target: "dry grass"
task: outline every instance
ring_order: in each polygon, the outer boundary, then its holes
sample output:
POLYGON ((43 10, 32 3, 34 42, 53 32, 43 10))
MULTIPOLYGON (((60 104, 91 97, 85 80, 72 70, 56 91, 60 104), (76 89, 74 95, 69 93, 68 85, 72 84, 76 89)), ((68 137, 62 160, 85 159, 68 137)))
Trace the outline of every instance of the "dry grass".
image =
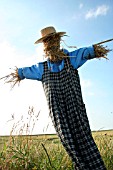
MULTIPOLYGON (((39 113, 37 114, 34 113, 34 109, 35 108, 31 107, 28 112, 28 116, 29 118, 27 123, 25 123, 20 126, 20 123, 22 119, 13 125, 10 136, 5 137, 0 137, 0 170, 53 170, 72 170, 73 166, 71 161, 65 150, 61 144, 60 140, 59 139, 56 134, 50 135, 37 135, 33 136, 32 133, 34 127, 38 117, 39 113), (19 133, 15 136, 14 137, 14 133, 19 133), (23 135, 24 132, 26 132, 26 135, 23 135), (32 128, 31 125, 31 121, 32 123, 32 128), (18 127, 19 124, 19 129, 18 127)), ((103 159, 107 168, 107 170, 113 170, 113 131, 97 131, 99 132, 94 132, 92 133, 95 141, 99 149, 103 159)))

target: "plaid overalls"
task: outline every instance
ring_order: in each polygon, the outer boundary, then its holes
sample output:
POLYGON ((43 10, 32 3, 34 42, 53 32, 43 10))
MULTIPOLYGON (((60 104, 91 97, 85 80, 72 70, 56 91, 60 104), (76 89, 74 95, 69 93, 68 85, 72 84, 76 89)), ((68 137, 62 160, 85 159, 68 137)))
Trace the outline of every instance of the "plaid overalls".
POLYGON ((81 91, 80 82, 78 72, 76 69, 74 69, 70 62, 69 58, 65 58, 67 59, 64 59, 64 67, 62 71, 58 72, 53 72, 52 73, 50 69, 48 69, 47 60, 44 64, 44 73, 42 78, 42 82, 49 108, 50 113, 49 113, 57 133, 64 147, 71 158, 74 164, 74 166, 75 170, 106 170, 106 169, 102 160, 100 154, 94 141, 92 137, 88 119, 87 116, 85 106, 83 102, 81 91))

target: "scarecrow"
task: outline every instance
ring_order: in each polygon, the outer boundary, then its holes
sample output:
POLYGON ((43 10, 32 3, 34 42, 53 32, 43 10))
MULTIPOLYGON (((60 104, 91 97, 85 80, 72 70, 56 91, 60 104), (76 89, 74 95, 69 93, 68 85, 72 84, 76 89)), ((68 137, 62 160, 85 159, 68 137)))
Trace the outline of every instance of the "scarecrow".
POLYGON ((103 42, 87 47, 77 49, 71 52, 65 49, 60 49, 60 43, 63 36, 66 35, 66 32, 56 32, 54 27, 50 26, 45 28, 41 30, 42 37, 35 42, 35 44, 42 43, 44 44, 44 50, 47 60, 39 63, 30 67, 18 68, 12 73, 4 77, 7 82, 13 82, 13 87, 17 83, 24 79, 31 79, 41 81, 43 86, 49 109, 49 113, 56 131, 64 147, 71 158, 73 162, 75 170, 106 170, 105 166, 98 149, 94 141, 92 136, 88 119, 84 102, 82 96, 80 83, 78 71, 78 68, 82 66, 86 61, 95 58, 99 58, 103 57, 107 59, 106 56, 110 50, 100 44, 105 43, 103 42))

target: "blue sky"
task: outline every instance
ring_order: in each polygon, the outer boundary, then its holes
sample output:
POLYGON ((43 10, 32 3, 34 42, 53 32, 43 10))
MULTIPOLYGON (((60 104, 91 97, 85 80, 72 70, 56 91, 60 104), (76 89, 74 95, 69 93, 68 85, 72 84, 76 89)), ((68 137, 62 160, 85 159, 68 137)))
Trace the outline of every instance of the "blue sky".
MULTIPOLYGON (((18 67, 31 66, 31 65, 44 60, 43 55, 42 44, 34 45, 34 43, 40 36, 40 30, 47 26, 54 26, 57 31, 66 31, 68 37, 64 37, 66 44, 77 46, 77 48, 88 46, 90 46, 95 43, 108 39, 113 38, 113 0, 98 0, 93 1, 89 0, 51 0, 42 1, 36 0, 17 0, 19 1, 11 0, 0 0, 0 56, 1 60, 0 65, 0 77, 7 75, 11 72, 10 68, 18 67)), ((89 61, 82 66, 79 70, 84 101, 86 105, 87 112, 90 124, 92 130, 107 129, 113 129, 113 56, 113 52, 110 52, 108 56, 109 60, 101 59, 102 60, 94 59, 89 61)), ((25 121, 27 121, 28 110, 29 106, 34 106, 36 115, 40 109, 41 111, 33 133, 51 133, 55 132, 50 119, 48 116, 48 109, 42 87, 40 82, 29 80, 25 80, 21 82, 19 87, 17 86, 12 90, 10 90, 10 85, 0 81, 0 99, 1 103, 0 110, 1 115, 0 122, 0 135, 9 134, 14 122, 18 121, 23 114, 25 121), (15 119, 11 122, 11 115, 14 114, 15 119), (48 125, 48 130, 44 132, 44 130, 48 125)), ((113 41, 105 44, 107 46, 111 49, 113 49, 113 41)), ((63 43, 62 44, 63 48, 68 48, 63 43)), ((75 49, 67 49, 71 51, 75 49)))

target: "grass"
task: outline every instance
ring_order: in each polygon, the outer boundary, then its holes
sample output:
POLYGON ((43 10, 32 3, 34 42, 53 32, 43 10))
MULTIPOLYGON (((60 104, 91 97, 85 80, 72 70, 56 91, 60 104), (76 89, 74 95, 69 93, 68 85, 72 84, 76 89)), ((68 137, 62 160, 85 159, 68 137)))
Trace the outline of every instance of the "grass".
POLYGON ((61 144, 59 140, 56 135, 51 135, 53 136, 47 135, 45 137, 41 136, 16 136, 4 137, 0 138, 1 140, 2 138, 2 144, 0 156, 0 160, 1 170, 13 170, 11 169, 18 170, 25 170, 23 169, 32 170, 47 170, 58 169, 56 170, 66 169, 70 170, 72 169, 72 165, 71 161, 68 156, 61 144))
MULTIPOLYGON (((10 136, 1 136, 0 139, 0 170, 73 170, 73 166, 71 161, 65 150, 61 144, 60 140, 59 139, 56 134, 50 135, 34 135, 34 136, 31 134, 37 118, 37 116, 33 116, 34 112, 33 108, 29 108, 29 119, 27 123, 20 126, 19 135, 13 135, 13 134, 18 128, 18 126, 20 122, 15 123, 11 131, 11 132, 10 136), (30 132, 30 125, 32 121, 33 126, 30 132), (26 131, 26 135, 22 135, 24 130, 26 131)), ((107 168, 107 170, 113 170, 113 130, 109 131, 104 131, 92 132, 95 141, 99 149, 103 159, 107 168)))
POLYGON ((104 131, 94 132, 93 135, 95 141, 98 147, 98 149, 99 149, 103 159, 107 168, 107 170, 113 170, 113 130, 108 130, 110 131, 104 131))

